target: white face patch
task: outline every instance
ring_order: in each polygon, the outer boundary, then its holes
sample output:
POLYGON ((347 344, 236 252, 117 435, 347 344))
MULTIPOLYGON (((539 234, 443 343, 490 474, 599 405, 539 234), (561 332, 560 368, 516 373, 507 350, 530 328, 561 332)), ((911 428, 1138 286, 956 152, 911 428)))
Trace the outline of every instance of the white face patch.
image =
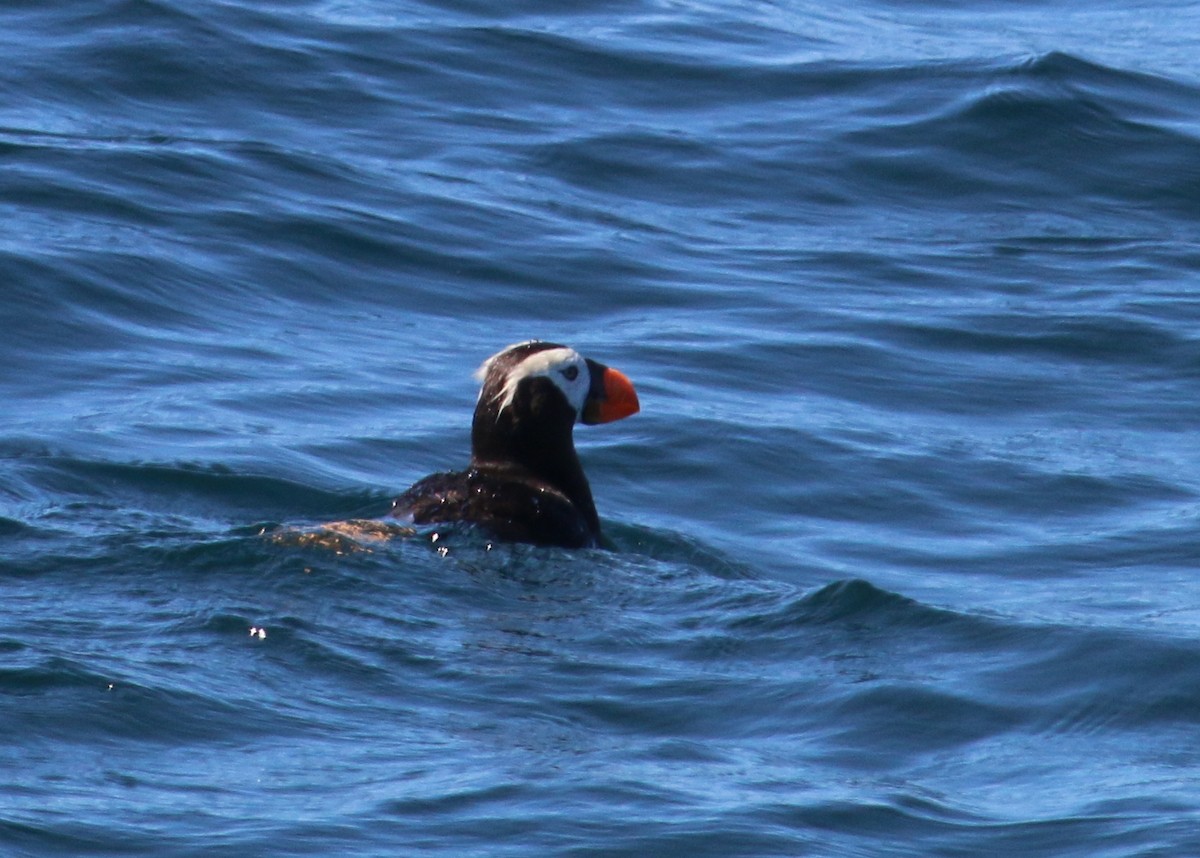
MULTIPOLYGON (((590 375, 585 359, 571 348, 561 347, 534 352, 510 370, 495 397, 498 414, 509 406, 515 396, 517 387, 524 379, 536 377, 547 377, 561 390, 578 417, 582 412, 591 382, 590 375)), ((476 373, 477 378, 485 379, 498 355, 485 362, 476 373)))

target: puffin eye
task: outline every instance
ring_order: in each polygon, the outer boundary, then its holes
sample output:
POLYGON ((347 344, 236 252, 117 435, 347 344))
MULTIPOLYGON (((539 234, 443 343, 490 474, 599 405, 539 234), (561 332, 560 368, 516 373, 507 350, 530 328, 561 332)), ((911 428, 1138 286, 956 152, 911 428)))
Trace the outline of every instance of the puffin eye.
POLYGON ((579 370, 578 366, 572 365, 560 371, 561 373, 568 381, 572 381, 576 380, 579 374, 579 370))

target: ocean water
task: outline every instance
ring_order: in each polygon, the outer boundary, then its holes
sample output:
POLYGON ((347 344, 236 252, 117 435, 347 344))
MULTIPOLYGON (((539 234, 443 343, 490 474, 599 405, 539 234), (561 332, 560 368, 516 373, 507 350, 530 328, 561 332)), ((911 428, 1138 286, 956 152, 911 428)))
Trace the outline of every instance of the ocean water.
POLYGON ((1193 3, 932 0, 817 3, 290 0, 8 0, 0 13, 0 835, 0 855, 801 856, 1193 856, 1200 851, 1200 7, 1193 3), (417 477, 465 464, 477 364, 508 342, 557 339, 625 372, 640 390, 642 414, 575 434, 614 551, 572 551, 489 544, 471 531, 358 541, 307 538, 324 522, 377 517, 417 477))

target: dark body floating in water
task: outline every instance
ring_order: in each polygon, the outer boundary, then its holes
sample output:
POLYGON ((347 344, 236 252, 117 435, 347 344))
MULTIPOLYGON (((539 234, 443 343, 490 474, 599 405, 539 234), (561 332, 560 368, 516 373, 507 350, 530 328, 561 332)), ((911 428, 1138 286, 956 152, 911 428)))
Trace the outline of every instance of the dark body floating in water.
POLYGON ((511 346, 488 359, 479 370, 482 386, 472 422, 472 455, 468 470, 434 474, 419 481, 393 501, 392 516, 419 525, 458 522, 474 523, 499 540, 576 548, 601 545, 601 529, 592 494, 573 444, 574 423, 597 424, 621 419, 639 411, 638 397, 630 381, 622 373, 582 356, 567 346, 532 340, 511 346))

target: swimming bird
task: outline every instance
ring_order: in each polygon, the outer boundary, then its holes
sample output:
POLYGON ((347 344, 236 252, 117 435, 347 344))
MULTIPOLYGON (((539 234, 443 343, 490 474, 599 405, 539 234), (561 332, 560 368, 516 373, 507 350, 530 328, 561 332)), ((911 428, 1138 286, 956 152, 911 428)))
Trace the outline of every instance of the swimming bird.
POLYGON ((625 418, 639 411, 638 397, 630 380, 618 371, 583 356, 567 346, 543 341, 528 341, 509 346, 485 361, 476 375, 482 383, 472 422, 470 466, 464 471, 434 474, 422 479, 393 501, 391 515, 418 524, 472 522, 499 540, 576 548, 602 545, 601 528, 593 497, 572 440, 574 423, 597 424, 625 418))

